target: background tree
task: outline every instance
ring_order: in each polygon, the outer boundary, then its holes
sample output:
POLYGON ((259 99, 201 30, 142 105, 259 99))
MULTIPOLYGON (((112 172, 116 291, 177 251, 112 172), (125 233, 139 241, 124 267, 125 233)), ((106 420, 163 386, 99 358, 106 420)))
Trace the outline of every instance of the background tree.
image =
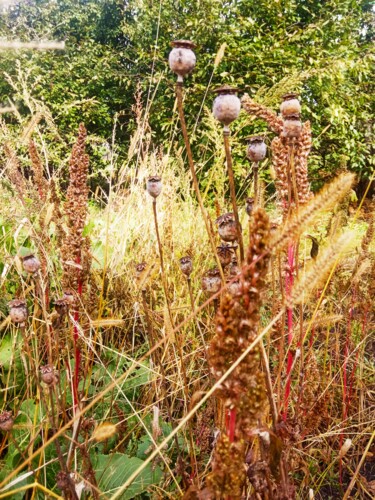
MULTIPOLYGON (((171 40, 178 38, 192 39, 199 44, 197 69, 188 81, 187 113, 193 135, 195 157, 208 168, 213 147, 207 132, 207 122, 200 123, 203 114, 202 101, 210 108, 212 100, 208 90, 223 83, 233 83, 260 101, 277 109, 281 94, 289 90, 300 91, 303 103, 303 118, 312 120, 315 138, 310 170, 312 179, 317 183, 339 169, 348 168, 358 172, 362 178, 368 177, 373 168, 371 152, 374 142, 372 115, 374 110, 373 91, 373 34, 374 18, 370 0, 285 0, 279 1, 223 0, 166 0, 162 2, 131 0, 124 2, 120 0, 35 0, 14 5, 0 18, 0 36, 24 40, 50 38, 66 40, 67 51, 50 53, 33 52, 3 53, 0 62, 0 71, 13 79, 13 86, 9 85, 9 78, 2 78, 0 85, 3 104, 7 104, 8 97, 16 101, 21 114, 27 114, 22 87, 19 83, 21 72, 32 97, 45 103, 52 112, 62 136, 69 141, 81 120, 87 124, 91 141, 100 145, 111 138, 114 115, 118 115, 119 151, 125 155, 129 136, 136 125, 132 111, 135 91, 140 86, 156 144, 181 146, 172 110, 174 101, 173 78, 167 67, 167 57, 171 40), (214 59, 221 47, 221 57, 214 59)), ((238 127, 238 138, 262 130, 263 124, 242 119, 238 127)), ((245 163, 243 151, 233 145, 238 174, 245 163)), ((97 169, 102 164, 99 153, 96 157, 97 169)), ((13 115, 6 115, 6 120, 12 124, 13 115)))

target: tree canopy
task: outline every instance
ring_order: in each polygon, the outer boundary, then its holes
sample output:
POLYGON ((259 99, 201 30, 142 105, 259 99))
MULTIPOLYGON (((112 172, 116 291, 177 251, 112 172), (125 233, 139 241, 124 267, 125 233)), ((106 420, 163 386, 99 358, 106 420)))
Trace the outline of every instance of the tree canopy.
MULTIPOLYGON (((22 51, 2 53, 0 60, 2 102, 6 106, 8 97, 16 103, 21 113, 28 114, 25 91, 49 108, 62 135, 70 139, 81 121, 85 122, 91 135, 105 141, 111 137, 114 115, 118 115, 119 148, 125 155, 130 135, 136 126, 132 109, 137 88, 142 90, 143 105, 148 109, 154 144, 166 145, 172 136, 178 146, 181 134, 171 135, 175 122, 173 114, 174 96, 174 75, 169 71, 167 60, 171 40, 181 38, 194 40, 197 44, 197 68, 187 82, 186 112, 191 130, 197 124, 193 145, 198 157, 202 143, 207 151, 211 147, 200 118, 204 115, 204 106, 210 108, 212 100, 209 90, 223 83, 235 84, 255 99, 277 109, 282 94, 291 90, 301 92, 303 118, 311 120, 315 139, 311 165, 312 180, 318 181, 343 168, 350 168, 366 179, 372 171, 371 149, 374 143, 373 124, 373 48, 374 14, 369 0, 231 0, 166 0, 159 2, 148 0, 33 0, 16 4, 0 17, 0 36, 9 39, 57 39, 66 41, 66 50, 62 52, 40 52, 22 51)), ((240 136, 262 130, 262 123, 250 122, 243 116, 237 125, 240 136)), ((16 118, 7 114, 5 118, 10 124, 16 118)))

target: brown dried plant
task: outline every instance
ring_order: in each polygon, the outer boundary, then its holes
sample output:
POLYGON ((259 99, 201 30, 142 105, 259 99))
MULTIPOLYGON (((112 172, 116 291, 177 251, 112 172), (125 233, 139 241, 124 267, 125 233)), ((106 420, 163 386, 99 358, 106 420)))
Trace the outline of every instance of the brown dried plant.
MULTIPOLYGON (((246 475, 244 465, 245 442, 251 435, 263 413, 266 399, 266 389, 260 363, 259 349, 257 347, 249 354, 220 387, 217 394, 223 402, 224 410, 229 413, 229 422, 227 428, 228 435, 221 433, 216 447, 211 474, 208 480, 209 487, 213 490, 215 498, 221 498, 229 495, 232 499, 240 498, 246 475)), ((263 209, 259 208, 254 211, 249 247, 244 267, 240 276, 240 291, 234 295, 226 293, 223 298, 216 319, 216 334, 209 349, 209 362, 214 378, 219 379, 254 340, 257 335, 260 316, 261 298, 267 272, 269 257, 268 250, 270 227, 268 217, 263 209)))

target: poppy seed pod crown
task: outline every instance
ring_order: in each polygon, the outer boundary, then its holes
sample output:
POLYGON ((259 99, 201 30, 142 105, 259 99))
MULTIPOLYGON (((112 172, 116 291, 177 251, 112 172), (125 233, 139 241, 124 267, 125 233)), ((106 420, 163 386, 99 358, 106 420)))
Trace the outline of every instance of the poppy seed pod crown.
POLYGON ((168 59, 171 70, 178 75, 177 81, 181 83, 183 82, 183 78, 193 70, 195 66, 196 62, 196 58, 195 54, 192 49, 193 49, 197 46, 193 42, 186 40, 178 40, 171 42, 173 48, 169 55, 168 59))
POLYGON ((301 121, 300 116, 299 114, 292 114, 288 116, 284 119, 284 121, 282 135, 283 137, 290 138, 296 138, 300 136, 302 129, 302 125, 301 121))
POLYGON ((283 101, 280 106, 280 110, 283 117, 284 118, 291 115, 298 114, 301 112, 301 106, 300 102, 298 98, 298 94, 294 93, 288 93, 282 96, 283 101))
POLYGON ((249 160, 253 162, 257 162, 261 161, 266 157, 267 147, 262 136, 251 136, 247 138, 248 145, 247 148, 247 156, 249 160))
POLYGON ((161 177, 157 176, 152 176, 148 178, 147 183, 147 192, 155 199, 159 196, 162 190, 162 184, 161 177))
POLYGON ((241 108, 241 104, 240 100, 237 95, 239 89, 226 85, 224 85, 214 90, 214 92, 218 94, 213 103, 213 113, 214 117, 224 125, 224 128, 227 128, 229 124, 233 122, 239 115, 241 108))
POLYGON ((182 272, 185 276, 189 277, 192 272, 193 268, 192 260, 190 256, 185 256, 181 258, 179 262, 180 264, 180 268, 182 272))

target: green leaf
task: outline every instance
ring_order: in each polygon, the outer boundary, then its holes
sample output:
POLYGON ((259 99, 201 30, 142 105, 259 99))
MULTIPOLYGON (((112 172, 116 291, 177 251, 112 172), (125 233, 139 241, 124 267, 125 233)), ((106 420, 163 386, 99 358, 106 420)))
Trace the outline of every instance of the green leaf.
MULTIPOLYGON (((107 496, 112 495, 116 492, 138 468, 143 464, 143 460, 135 457, 130 457, 126 455, 116 453, 109 455, 96 455, 93 459, 93 466, 96 471, 96 477, 100 490, 107 496)), ((150 486, 159 484, 162 477, 162 470, 158 467, 153 468, 152 464, 148 464, 121 496, 121 500, 129 500, 142 493, 146 492, 150 486)))

